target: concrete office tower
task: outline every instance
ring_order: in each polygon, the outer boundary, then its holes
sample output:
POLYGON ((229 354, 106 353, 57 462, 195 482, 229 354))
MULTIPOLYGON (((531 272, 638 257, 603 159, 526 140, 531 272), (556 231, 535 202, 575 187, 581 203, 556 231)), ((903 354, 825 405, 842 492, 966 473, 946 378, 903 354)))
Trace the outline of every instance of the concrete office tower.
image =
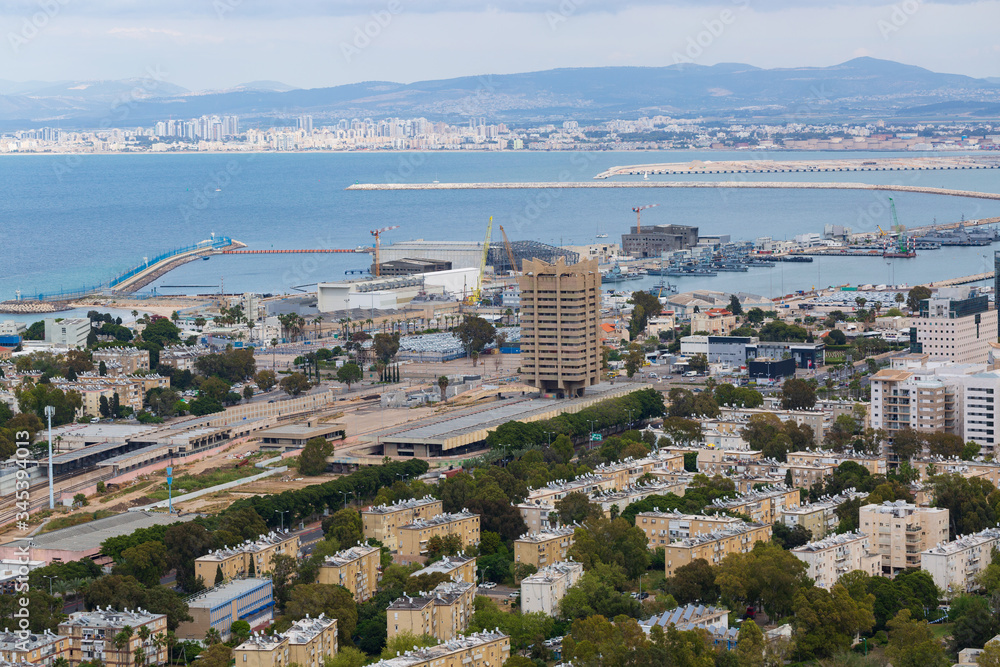
POLYGON ((989 357, 990 343, 997 341, 998 327, 997 316, 988 314, 988 296, 979 294, 974 288, 966 287, 940 289, 928 299, 921 302, 919 316, 915 321, 918 350, 929 355, 931 360, 943 360, 958 363, 985 363, 989 357))
POLYGON ((525 383, 561 398, 583 396, 586 387, 599 383, 601 364, 599 329, 600 319, 600 276, 597 260, 588 260, 569 266, 561 258, 553 264, 538 260, 524 260, 519 281, 521 296, 521 379, 525 383))

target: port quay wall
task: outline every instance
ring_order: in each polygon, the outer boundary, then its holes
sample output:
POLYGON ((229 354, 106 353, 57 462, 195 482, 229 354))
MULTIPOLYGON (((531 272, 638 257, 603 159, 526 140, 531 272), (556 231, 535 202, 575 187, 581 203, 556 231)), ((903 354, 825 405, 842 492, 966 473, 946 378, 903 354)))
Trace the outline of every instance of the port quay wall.
POLYGON ((715 181, 631 181, 627 182, 586 181, 582 182, 508 182, 486 183, 419 183, 351 184, 346 190, 386 191, 399 190, 461 190, 488 189, 492 190, 618 188, 664 188, 749 189, 851 190, 903 192, 995 200, 1000 200, 1000 193, 993 193, 930 187, 904 185, 839 182, 715 181))

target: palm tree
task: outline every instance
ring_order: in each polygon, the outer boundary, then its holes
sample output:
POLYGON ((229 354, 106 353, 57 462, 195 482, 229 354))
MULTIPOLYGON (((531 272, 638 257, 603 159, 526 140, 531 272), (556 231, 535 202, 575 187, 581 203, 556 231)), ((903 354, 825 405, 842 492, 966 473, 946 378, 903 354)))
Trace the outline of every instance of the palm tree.
POLYGON ((210 646, 216 644, 221 643, 221 636, 219 632, 216 628, 209 628, 205 635, 205 643, 210 646))
POLYGON ((365 319, 365 323, 369 329, 371 331, 374 323, 373 319, 369 317, 365 319))
POLYGON ((118 667, 125 667, 128 662, 127 657, 123 659, 122 653, 125 652, 126 656, 130 654, 128 650, 131 642, 133 631, 129 625, 125 625, 122 630, 117 633, 113 638, 113 642, 118 653, 118 667))
POLYGON ((319 333, 319 326, 323 321, 323 316, 318 316, 312 320, 312 324, 316 326, 315 337, 318 340, 320 336, 319 333))
POLYGON ((437 381, 440 391, 441 399, 443 403, 446 403, 446 390, 449 385, 449 380, 447 376, 441 375, 437 381))

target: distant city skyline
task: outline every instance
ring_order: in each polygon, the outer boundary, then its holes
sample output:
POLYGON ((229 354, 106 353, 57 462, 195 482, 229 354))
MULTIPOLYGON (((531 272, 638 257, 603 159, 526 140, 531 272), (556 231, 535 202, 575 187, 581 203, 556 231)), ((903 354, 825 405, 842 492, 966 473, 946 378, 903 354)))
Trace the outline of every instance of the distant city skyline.
POLYGON ((16 81, 103 80, 142 77, 153 68, 168 82, 196 91, 226 89, 249 81, 274 80, 299 88, 316 88, 376 80, 403 82, 543 70, 558 67, 663 66, 685 61, 705 65, 736 61, 763 68, 829 66, 860 56, 888 59, 937 71, 979 77, 1000 77, 1000 38, 994 28, 1000 16, 1000 0, 953 2, 854 0, 716 0, 708 4, 687 0, 612 3, 605 0, 517 0, 486 5, 465 1, 388 0, 375 3, 354 0, 332 3, 304 0, 279 3, 262 0, 185 0, 151 5, 113 0, 35 2, 28 0, 0 0, 0 47, 5 65, 0 78, 16 81))

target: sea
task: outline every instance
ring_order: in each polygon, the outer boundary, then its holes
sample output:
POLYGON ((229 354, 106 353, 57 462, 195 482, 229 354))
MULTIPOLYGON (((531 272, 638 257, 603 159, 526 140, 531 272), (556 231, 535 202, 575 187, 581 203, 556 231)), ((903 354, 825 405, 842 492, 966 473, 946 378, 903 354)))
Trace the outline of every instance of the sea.
MULTIPOLYGON (((1000 202, 922 194, 836 190, 630 189, 347 191, 352 183, 534 181, 585 181, 611 166, 668 162, 866 157, 864 153, 708 151, 502 152, 416 152, 193 154, 120 154, 81 156, 9 155, 0 157, 0 258, 0 300, 63 291, 99 284, 153 256, 216 236, 229 236, 254 249, 353 248, 372 245, 371 229, 399 225, 383 235, 383 244, 407 240, 482 240, 490 216, 494 217, 493 240, 499 242, 502 224, 511 240, 534 240, 555 245, 615 242, 634 224, 633 206, 659 204, 643 213, 643 224, 695 224, 704 235, 728 234, 735 240, 769 236, 780 240, 807 233, 821 233, 828 223, 867 232, 892 225, 888 199, 892 195, 900 223, 907 226, 1000 216, 1000 202)), ((992 247, 971 247, 922 252, 914 259, 832 257, 709 277, 668 278, 681 291, 700 288, 749 292, 772 297, 800 289, 850 283, 914 284, 992 270, 992 247)), ((309 292, 317 282, 340 280, 370 265, 370 254, 326 254, 220 255, 179 266, 143 290, 163 295, 252 292, 277 294, 309 292)), ((1000 192, 1000 175, 996 170, 739 175, 740 180, 825 181, 886 183, 1000 192)), ((648 176, 649 180, 732 180, 734 176, 648 176)), ((660 277, 626 282, 626 289, 654 286, 660 277)))

